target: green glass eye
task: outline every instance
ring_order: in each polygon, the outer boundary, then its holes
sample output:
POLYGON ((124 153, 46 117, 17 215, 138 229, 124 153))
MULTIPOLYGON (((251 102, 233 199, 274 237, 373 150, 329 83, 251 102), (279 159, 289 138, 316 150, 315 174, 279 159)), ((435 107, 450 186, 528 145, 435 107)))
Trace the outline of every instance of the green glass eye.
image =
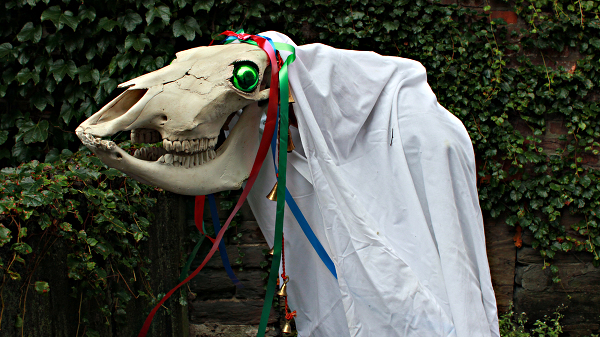
POLYGON ((254 90, 258 84, 259 80, 259 73, 258 69, 255 65, 248 63, 238 63, 234 65, 233 76, 231 80, 234 86, 238 89, 245 92, 250 92, 254 90))

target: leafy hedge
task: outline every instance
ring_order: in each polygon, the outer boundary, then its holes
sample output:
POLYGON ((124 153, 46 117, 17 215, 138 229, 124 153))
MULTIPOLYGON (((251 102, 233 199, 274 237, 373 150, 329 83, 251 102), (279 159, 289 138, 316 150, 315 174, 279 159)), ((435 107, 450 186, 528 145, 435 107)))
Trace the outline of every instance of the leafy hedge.
MULTIPOLYGON (((115 2, 56 0, 9 0, 1 13, 0 67, 3 71, 0 86, 0 166, 12 166, 35 159, 48 162, 57 160, 64 149, 76 150, 80 145, 72 130, 113 96, 118 83, 161 67, 169 62, 177 51, 192 47, 206 45, 222 31, 242 28, 251 33, 272 29, 286 33, 298 43, 322 42, 340 48, 372 50, 385 55, 395 55, 419 60, 427 68, 430 84, 441 104, 463 121, 473 141, 478 165, 480 202, 486 216, 505 217, 507 225, 523 227, 534 235, 533 245, 545 257, 552 258, 556 252, 588 251, 598 266, 600 241, 600 187, 597 167, 600 132, 598 121, 600 70, 600 8, 595 1, 553 0, 517 1, 511 4, 524 24, 507 26, 501 19, 490 20, 490 8, 474 8, 417 0, 248 1, 244 0, 124 0, 115 2), (546 139, 549 121, 563 121, 566 131, 552 146, 546 139), (581 56, 574 67, 556 66, 560 53, 576 53, 581 56), (568 213, 581 221, 568 227, 560 221, 568 213)), ((43 230, 44 220, 40 217, 37 225, 27 225, 28 231, 20 238, 14 223, 2 222, 13 237, 4 236, 5 244, 14 245, 34 231, 43 230)), ((70 185, 60 207, 66 207, 81 191, 70 185)), ((34 171, 48 166, 33 162, 17 169, 34 171)), ((18 193, 4 192, 3 198, 30 202, 18 193)), ((12 215, 27 222, 25 209, 12 208, 12 215)), ((111 193, 106 183, 95 188, 105 194, 111 193)), ((21 257, 23 244, 12 249, 21 257)), ((72 233, 75 242, 88 242, 72 233)))
MULTIPOLYGON (((0 172, 0 248, 11 248, 0 250, 0 274, 3 280, 0 295, 9 279, 29 285, 21 288, 21 306, 25 308, 26 295, 30 284, 40 294, 46 294, 53 287, 43 279, 38 280, 33 278, 40 261, 53 251, 55 244, 66 247, 68 277, 75 281, 72 296, 98 303, 111 303, 115 305, 99 305, 99 311, 108 318, 113 315, 116 322, 123 322, 126 307, 132 297, 152 295, 152 289, 138 289, 132 296, 118 278, 112 284, 108 279, 118 274, 125 284, 136 278, 147 279, 150 260, 139 252, 139 243, 148 236, 147 230, 153 217, 148 211, 156 202, 151 193, 153 188, 139 184, 116 169, 106 168, 98 158, 86 151, 81 151, 74 155, 68 150, 64 150, 55 163, 41 163, 35 160, 12 168, 4 168, 0 172)), ((5 305, 17 305, 2 302, 2 313, 5 305)))

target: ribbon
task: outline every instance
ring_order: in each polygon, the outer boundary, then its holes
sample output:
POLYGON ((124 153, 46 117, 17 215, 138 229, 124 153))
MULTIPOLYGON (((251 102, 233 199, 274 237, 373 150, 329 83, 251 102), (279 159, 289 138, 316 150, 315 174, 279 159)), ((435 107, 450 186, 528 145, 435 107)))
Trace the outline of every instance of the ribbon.
MULTIPOLYGON (((286 184, 288 128, 289 122, 288 113, 289 105, 288 101, 289 91, 287 67, 295 60, 295 49, 290 45, 274 42, 275 48, 281 48, 291 52, 283 63, 279 72, 279 77, 280 81, 279 90, 280 106, 278 115, 279 123, 279 166, 281 169, 278 175, 276 215, 273 256, 261 318, 257 334, 257 337, 264 336, 272 304, 281 259, 283 232, 283 225, 285 205, 286 184)), ((263 140, 265 136, 263 133, 263 140)))
MULTIPOLYGON (((335 269, 335 265, 314 233, 308 222, 299 208, 286 186, 285 200, 287 204, 308 240, 322 261, 329 270, 333 276, 337 279, 337 274, 335 269)), ((274 168, 277 175, 279 170, 275 164, 276 137, 273 137, 271 144, 271 150, 273 158, 274 168)), ((273 133, 277 135, 277 127, 273 133)))
MULTIPOLYGON (((146 319, 138 336, 139 337, 145 337, 148 331, 154 316, 162 304, 178 289, 198 274, 214 254, 227 229, 233 218, 245 201, 250 190, 255 182, 260 169, 268 151, 270 141, 275 127, 277 111, 277 88, 279 87, 278 66, 275 51, 271 45, 265 38, 258 36, 250 35, 250 38, 262 49, 266 52, 269 58, 271 66, 271 78, 270 97, 267 112, 267 118, 264 129, 263 134, 255 160, 245 187, 236 205, 224 225, 218 233, 211 249, 203 261, 197 269, 185 279, 167 293, 152 310, 146 319)), ((237 36, 235 32, 227 31, 221 34, 229 36, 237 36)))
MULTIPOLYGON (((225 246, 224 240, 219 241, 219 250, 223 265, 227 274, 237 288, 243 288, 242 284, 235 275, 232 269, 230 264, 225 246)), ((209 205, 213 222, 215 233, 218 233, 221 229, 221 228, 218 216, 218 212, 214 195, 208 195, 209 205)))
POLYGON ((195 201, 195 207, 194 222, 196 226, 203 235, 199 241, 195 246, 192 251, 186 263, 182 269, 179 279, 180 283, 187 277, 192 263, 195 258, 197 253, 205 238, 209 238, 209 240, 213 241, 215 240, 209 237, 205 234, 203 218, 204 202, 204 196, 196 196, 195 201))
MULTIPOLYGON (((212 238, 206 234, 204 228, 203 223, 203 215, 205 199, 205 196, 196 196, 195 199, 195 205, 194 222, 197 228, 201 234, 209 239, 213 244, 215 243, 215 239, 212 238)), ((214 232, 217 233, 217 231, 214 232)))

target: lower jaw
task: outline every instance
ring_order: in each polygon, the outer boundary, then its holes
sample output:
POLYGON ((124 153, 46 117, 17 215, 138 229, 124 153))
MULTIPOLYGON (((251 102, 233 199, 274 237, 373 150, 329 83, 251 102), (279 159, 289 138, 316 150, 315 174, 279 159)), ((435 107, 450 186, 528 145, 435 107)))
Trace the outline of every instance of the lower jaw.
POLYGON ((221 147, 215 153, 213 159, 198 165, 193 166, 189 164, 184 165, 179 161, 179 166, 167 163, 168 156, 164 155, 155 161, 148 161, 135 158, 124 150, 115 145, 104 148, 92 148, 98 157, 109 166, 118 169, 143 183, 153 185, 172 192, 187 195, 203 195, 226 190, 232 190, 241 188, 243 182, 248 179, 258 148, 260 118, 264 109, 260 107, 255 103, 245 109, 236 125, 221 147), (164 158, 164 163, 159 159, 164 158))

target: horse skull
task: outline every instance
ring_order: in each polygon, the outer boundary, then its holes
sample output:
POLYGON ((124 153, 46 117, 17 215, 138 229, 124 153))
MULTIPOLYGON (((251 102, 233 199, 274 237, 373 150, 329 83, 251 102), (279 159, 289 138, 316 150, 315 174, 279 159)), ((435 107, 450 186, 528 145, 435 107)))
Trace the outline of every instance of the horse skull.
POLYGON ((259 123, 266 105, 261 102, 267 100, 269 95, 268 57, 260 48, 244 43, 219 46, 200 47, 180 52, 170 65, 126 82, 118 86, 128 89, 81 124, 75 131, 79 138, 107 165, 119 169, 137 180, 177 193, 191 195, 202 195, 219 191, 239 188, 249 175, 259 144, 259 123), (252 90, 241 90, 234 85, 234 72, 242 64, 254 69, 258 82, 252 90), (132 143, 157 143, 152 147, 137 149, 133 155, 117 146, 113 141, 101 138, 112 136, 121 131, 130 131, 132 143), (238 121, 227 138, 219 148, 215 148, 220 131, 230 116, 242 110, 238 121))

